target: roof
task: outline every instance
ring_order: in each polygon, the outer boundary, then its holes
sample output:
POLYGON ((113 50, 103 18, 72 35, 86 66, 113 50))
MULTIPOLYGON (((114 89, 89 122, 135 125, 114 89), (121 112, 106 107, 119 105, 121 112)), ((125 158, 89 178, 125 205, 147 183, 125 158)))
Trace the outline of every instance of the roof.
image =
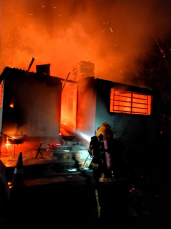
POLYGON ((107 87, 108 88, 112 88, 112 87, 116 89, 119 89, 129 91, 136 92, 144 94, 149 94, 149 95, 154 93, 154 90, 148 88, 135 86, 124 84, 120 83, 107 80, 103 79, 96 78, 92 77, 88 77, 81 80, 83 80, 87 79, 88 80, 92 80, 96 81, 96 85, 102 86, 103 88, 107 87))
POLYGON ((35 79, 42 81, 49 81, 56 82, 57 84, 58 80, 60 83, 61 81, 59 77, 52 76, 48 76, 43 74, 40 74, 32 72, 28 72, 28 71, 16 68, 5 67, 5 68, 2 73, 0 77, 0 83, 4 78, 5 77, 9 77, 11 78, 16 76, 19 77, 27 77, 35 79))

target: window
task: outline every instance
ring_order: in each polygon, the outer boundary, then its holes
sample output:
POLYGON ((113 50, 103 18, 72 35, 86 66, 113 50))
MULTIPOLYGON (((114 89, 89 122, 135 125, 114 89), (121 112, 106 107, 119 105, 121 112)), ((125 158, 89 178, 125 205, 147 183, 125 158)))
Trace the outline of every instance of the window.
POLYGON ((135 114, 146 115, 150 115, 151 113, 151 101, 152 97, 151 95, 147 95, 134 92, 117 89, 112 88, 110 94, 110 112, 122 113, 135 114))
POLYGON ((3 90, 3 80, 0 85, 0 108, 2 108, 2 104, 3 90))

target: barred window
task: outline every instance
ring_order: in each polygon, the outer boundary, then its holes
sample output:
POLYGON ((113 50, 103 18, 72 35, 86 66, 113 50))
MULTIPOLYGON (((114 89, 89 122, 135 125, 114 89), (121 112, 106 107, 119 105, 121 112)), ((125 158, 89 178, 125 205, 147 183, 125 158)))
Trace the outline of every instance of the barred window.
POLYGON ((110 94, 110 112, 121 113, 135 114, 146 115, 150 115, 151 113, 151 104, 152 96, 150 95, 140 94, 140 93, 128 91, 117 89, 112 88, 110 94))
POLYGON ((0 85, 0 108, 2 108, 2 104, 3 90, 3 80, 0 85))

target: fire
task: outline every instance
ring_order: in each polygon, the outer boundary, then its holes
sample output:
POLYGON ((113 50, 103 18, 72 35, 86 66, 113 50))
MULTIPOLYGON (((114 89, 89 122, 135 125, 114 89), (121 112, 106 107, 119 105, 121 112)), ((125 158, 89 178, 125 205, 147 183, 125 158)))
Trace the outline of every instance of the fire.
POLYGON ((10 105, 11 108, 14 108, 14 104, 12 102, 10 105))
POLYGON ((137 73, 142 65, 139 61, 143 61, 147 59, 152 48, 151 47, 152 33, 159 37, 166 37, 170 28, 170 21, 171 17, 170 10, 170 3, 163 4, 158 1, 118 1, 118 4, 114 1, 78 1, 59 1, 55 0, 43 1, 31 1, 27 0, 17 1, 3 1, 1 12, 1 52, 2 62, 0 72, 7 66, 19 68, 27 70, 31 57, 35 56, 35 63, 32 67, 31 71, 35 71, 35 64, 51 63, 51 74, 57 76, 65 78, 67 72, 71 70, 75 64, 81 60, 92 61, 96 67, 96 77, 119 82, 125 82, 129 74, 137 73))
POLYGON ((7 138, 6 143, 6 147, 8 151, 9 147, 10 145, 11 147, 11 145, 8 140, 7 138))
POLYGON ((65 87, 64 87, 62 92, 61 113, 61 123, 65 126, 67 126, 70 130, 75 131, 76 127, 76 115, 77 97, 77 84, 74 84, 66 83, 65 87))
MULTIPOLYGON (((13 188, 13 183, 12 182, 8 182, 8 186, 10 189, 13 188)), ((8 165, 7 164, 7 166, 8 166, 8 165)))

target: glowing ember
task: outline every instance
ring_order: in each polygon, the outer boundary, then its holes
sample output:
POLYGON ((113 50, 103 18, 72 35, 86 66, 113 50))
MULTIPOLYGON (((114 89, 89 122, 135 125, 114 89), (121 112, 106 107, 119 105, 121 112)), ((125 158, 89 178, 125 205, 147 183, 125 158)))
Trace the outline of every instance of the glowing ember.
POLYGON ((13 188, 13 183, 12 182, 8 182, 8 186, 10 189, 13 188))
POLYGON ((11 108, 14 108, 14 104, 12 102, 10 105, 11 108))

